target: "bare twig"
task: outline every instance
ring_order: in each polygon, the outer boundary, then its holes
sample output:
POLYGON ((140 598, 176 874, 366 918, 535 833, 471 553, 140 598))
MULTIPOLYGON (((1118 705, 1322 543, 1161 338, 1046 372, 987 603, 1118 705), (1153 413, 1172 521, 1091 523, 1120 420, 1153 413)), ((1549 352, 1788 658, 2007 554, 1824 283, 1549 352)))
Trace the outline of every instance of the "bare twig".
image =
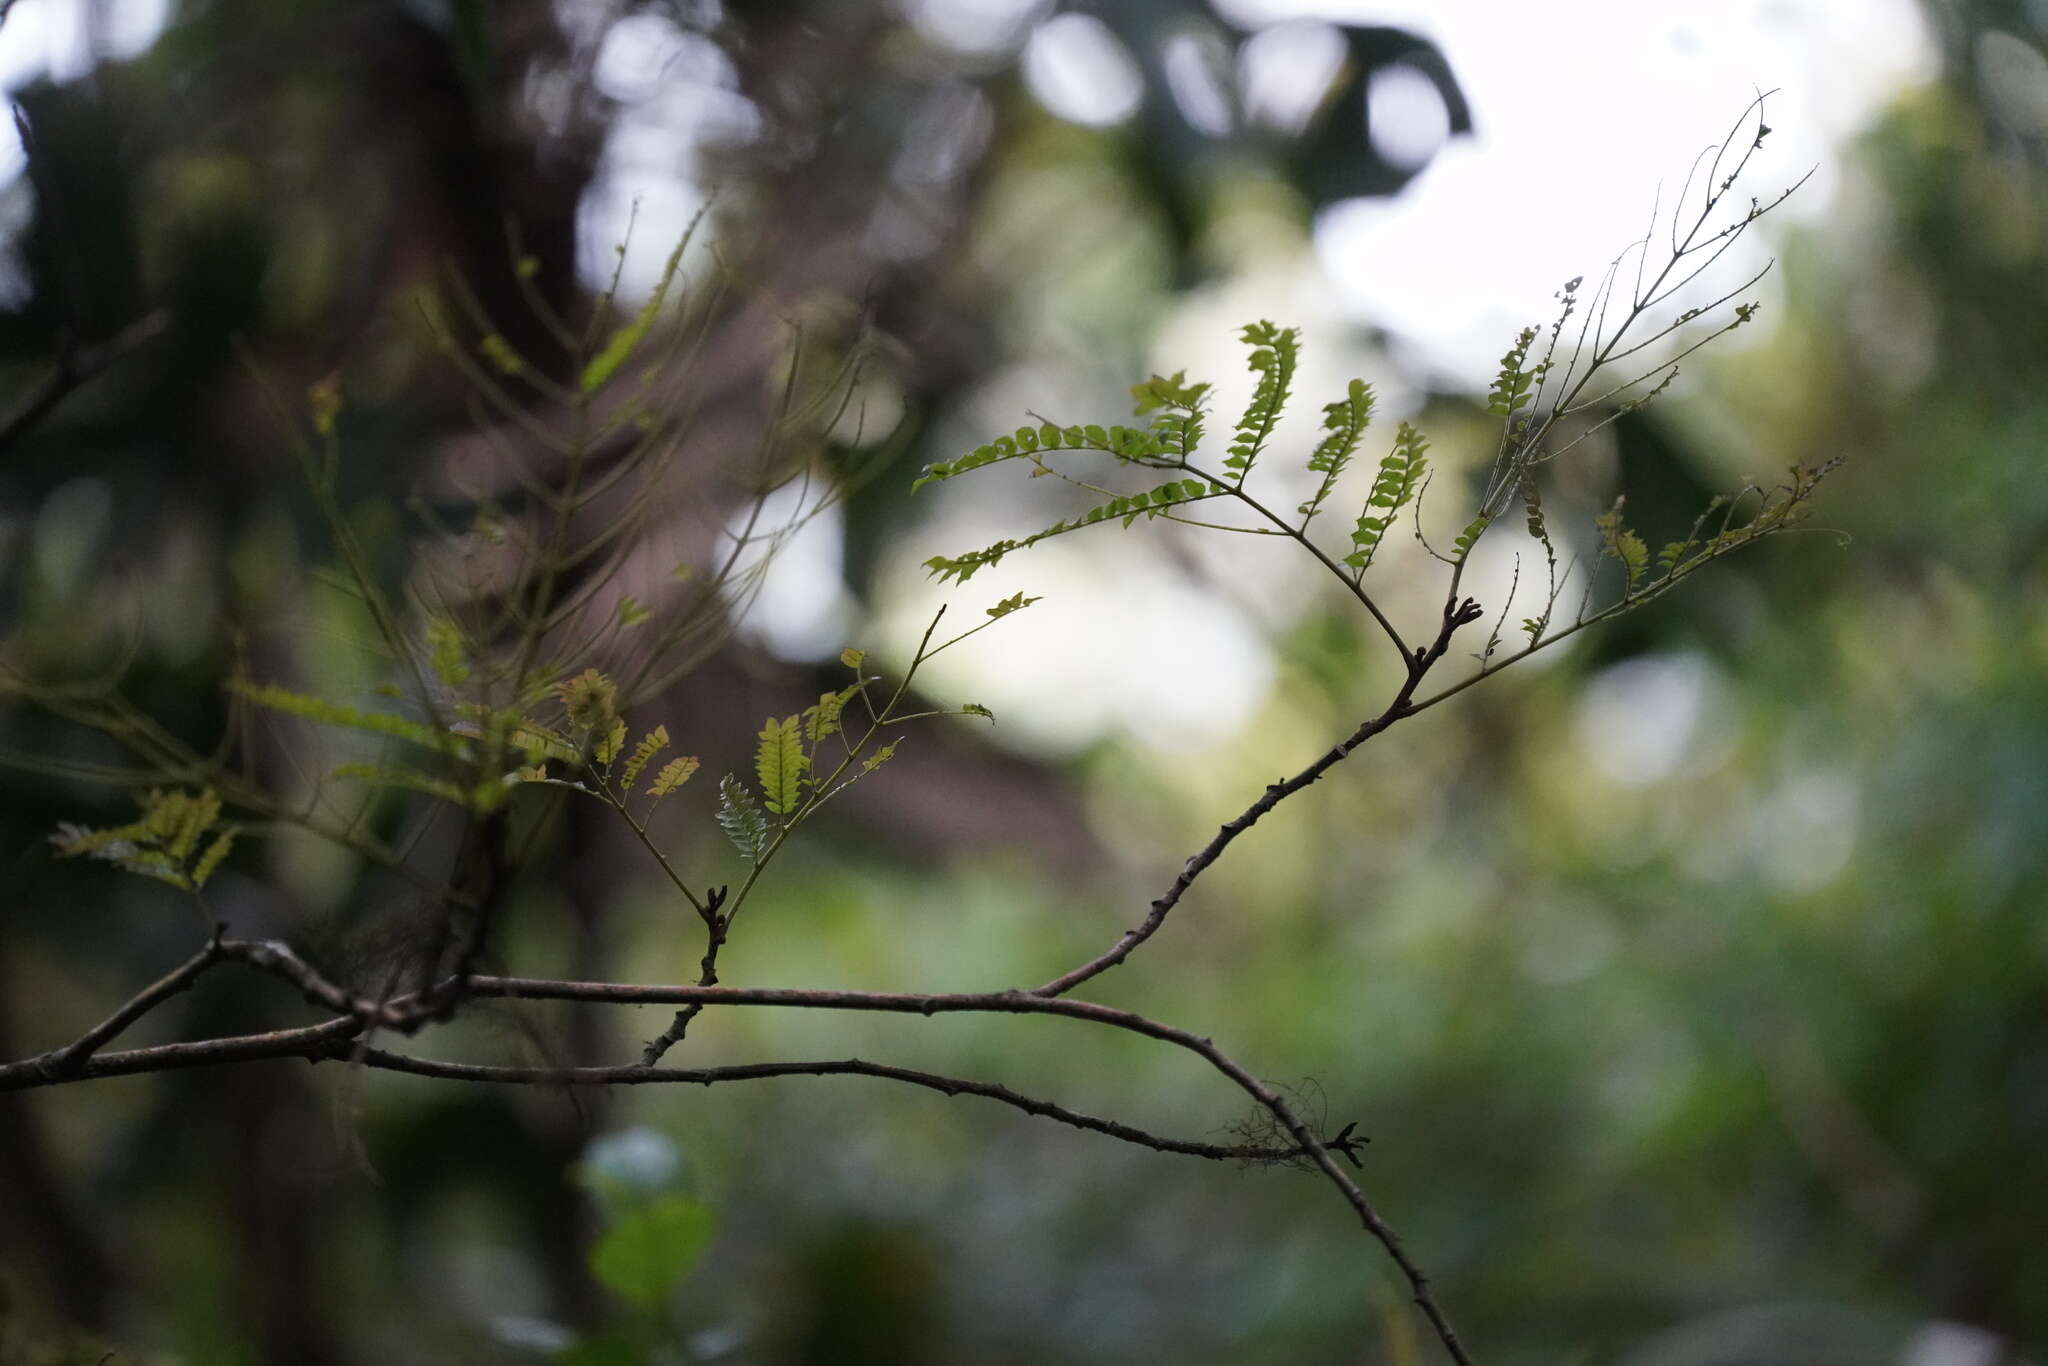
POLYGON ((82 347, 67 333, 59 338, 57 361, 51 371, 32 389, 0 423, 0 455, 6 454, 74 391, 166 331, 170 323, 169 312, 159 309, 132 323, 104 342, 82 347))
POLYGON ((1271 784, 1242 814, 1221 826, 1211 841, 1189 858, 1165 894, 1154 901, 1144 921, 1124 933, 1110 949, 1078 967, 1033 989, 1031 995, 1054 998, 1122 963, 1160 928, 1189 887, 1236 839, 1283 800, 1315 782, 1351 752, 1413 711, 1413 695, 1429 670, 1444 656, 1457 629, 1477 618, 1477 605, 1469 601, 1448 607, 1435 641, 1407 657, 1408 677, 1389 706, 1295 775, 1271 784))
POLYGON ((96 1052, 161 1003, 182 992, 223 956, 220 939, 217 934, 203 950, 125 1003, 105 1020, 88 1031, 72 1044, 30 1061, 54 1081, 78 1076, 96 1052))

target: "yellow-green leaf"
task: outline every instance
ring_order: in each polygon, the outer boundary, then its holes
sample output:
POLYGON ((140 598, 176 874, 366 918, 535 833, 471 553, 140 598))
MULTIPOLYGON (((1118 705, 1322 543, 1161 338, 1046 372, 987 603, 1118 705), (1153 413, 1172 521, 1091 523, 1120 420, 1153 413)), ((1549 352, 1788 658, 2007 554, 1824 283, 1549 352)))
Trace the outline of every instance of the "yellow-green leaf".
POLYGON ((682 756, 671 760, 660 769, 649 788, 651 795, 658 799, 675 791, 692 776, 699 766, 699 760, 694 756, 682 756))
POLYGON ((658 725, 655 729, 642 737, 628 758, 621 772, 622 785, 625 789, 630 790, 641 771, 652 758, 669 744, 670 738, 665 725, 658 725))
POLYGON ((801 803, 803 785, 808 769, 808 758, 803 749, 799 717, 792 715, 781 720, 769 719, 760 733, 756 759, 757 774, 763 795, 763 804, 771 814, 786 816, 792 814, 801 803))
POLYGON ((594 760, 601 766, 609 767, 616 759, 622 749, 627 731, 626 724, 623 718, 616 718, 610 730, 596 743, 593 753, 594 760))
POLYGON ((195 887, 204 887, 231 851, 238 833, 238 827, 229 826, 221 829, 208 846, 192 870, 191 881, 195 887))

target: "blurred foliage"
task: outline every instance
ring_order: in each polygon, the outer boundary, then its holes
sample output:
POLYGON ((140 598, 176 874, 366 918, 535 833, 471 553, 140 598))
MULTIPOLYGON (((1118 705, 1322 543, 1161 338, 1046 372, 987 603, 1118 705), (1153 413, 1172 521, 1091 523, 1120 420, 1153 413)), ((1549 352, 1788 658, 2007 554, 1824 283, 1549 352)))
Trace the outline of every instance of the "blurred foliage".
MULTIPOLYGON (((1899 96, 1845 154, 1840 218, 1782 242, 1783 302, 1667 405, 1618 422, 1559 505, 1587 521, 1623 490, 1639 523, 1668 528, 1731 480, 1850 455, 1819 516, 1854 539, 1785 539, 1574 649, 1388 734, 1246 837, 1103 998, 1200 1027, 1372 1138, 1364 1180, 1487 1362, 1651 1365, 1990 1360, 2048 1353, 2048 706, 2048 271, 2048 69, 2037 5, 1934 4, 1942 76, 1899 96)), ((846 502, 844 591, 887 621, 893 556, 931 553, 908 476, 1013 417, 1020 391, 1103 412, 1175 311, 1304 247, 1315 207, 1406 180, 1361 144, 1355 83, 1303 134, 1203 133, 1165 93, 1162 32, 1225 73, 1237 34, 1204 5, 1108 0, 1094 8, 1146 78, 1140 111, 1098 128, 1053 118, 1018 73, 1033 6, 180 0, 145 51, 17 90, 38 148, 0 203, 11 236, 0 372, 26 393, 68 336, 95 342, 162 305, 173 330, 95 379, 0 461, 0 613, 9 668, 89 685, 123 665, 125 696, 192 745, 217 740, 237 660, 360 698, 361 610, 322 577, 336 555, 261 396, 346 377, 337 504, 383 574, 403 577, 475 423, 413 308, 420 287, 464 279, 518 355, 548 353, 524 287, 579 322, 607 270, 620 196, 719 182, 715 238, 742 290, 716 309, 701 385, 702 463, 727 461, 761 407, 784 317, 803 316, 828 350, 874 334, 863 430, 836 433, 832 460, 880 448, 898 463, 846 502)), ((0 1360, 172 1360, 196 1363, 604 1360, 1184 1363, 1428 1360, 1393 1280, 1322 1189, 1287 1172, 1231 1173, 856 1078, 606 1095, 513 1091, 283 1066, 110 1081, 0 1099, 0 1360), (630 1134, 684 1170, 605 1178, 630 1134), (641 1245, 634 1218, 688 1227, 641 1245)), ((1225 816, 1385 699, 1370 623, 1246 560, 1185 573, 1216 601, 1262 594, 1273 682, 1238 733, 1170 749, 1105 732, 1063 759, 936 736, 876 778, 874 823, 848 815, 786 860, 727 972, 745 982, 995 988, 1041 978, 1105 946, 1225 816)), ((73 1036, 189 950, 171 890, 53 857, 56 821, 132 822, 134 803, 106 785, 10 769, 0 776, 0 832, 16 855, 0 926, 0 1055, 19 1058, 73 1036)), ((693 1061, 855 1053, 941 1067, 1196 1137, 1244 1118, 1198 1071, 1129 1039, 1080 1043, 1064 1021, 850 1019, 707 1012, 687 1041, 693 1061)), ((508 910, 506 962, 655 982, 694 973, 697 939, 626 845, 574 823, 557 830, 508 910)), ((235 924, 374 970, 391 886, 326 848, 246 832, 209 885, 235 924)), ((801 709, 837 676, 744 637, 664 699, 681 746, 801 709)), ((621 1025, 564 1006, 463 1020, 451 1052, 616 1062, 667 1013, 621 1025)), ((282 995, 205 982, 150 1039, 297 1022, 282 995)), ((8 708, 0 748, 103 766, 120 755, 43 712, 8 708)), ((1483 393, 1428 403, 1439 477, 1473 471, 1483 393)), ((1353 83, 1376 61, 1444 59, 1410 33, 1347 29, 1353 83)), ((1443 67, 1450 127, 1465 98, 1443 67)))

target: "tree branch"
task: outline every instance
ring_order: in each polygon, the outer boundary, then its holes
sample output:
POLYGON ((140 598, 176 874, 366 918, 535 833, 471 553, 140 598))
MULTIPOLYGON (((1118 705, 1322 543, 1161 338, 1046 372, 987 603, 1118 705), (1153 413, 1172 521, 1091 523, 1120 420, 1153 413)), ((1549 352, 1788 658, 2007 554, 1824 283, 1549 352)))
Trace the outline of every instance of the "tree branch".
MULTIPOLYGON (((168 329, 171 315, 161 308, 132 323, 103 343, 80 348, 68 335, 60 339, 56 363, 50 373, 32 389, 0 423, 0 456, 5 454, 38 425, 71 393, 168 329)), ((4 22, 4 12, 0 12, 0 22, 4 22)))
POLYGON ((1414 711, 1413 696, 1426 674, 1445 654, 1456 631, 1476 618, 1477 606, 1468 601, 1446 610, 1439 633, 1431 644, 1406 657, 1409 675, 1394 699, 1381 714, 1360 725, 1354 732, 1295 775, 1272 784, 1238 817, 1222 825, 1209 843, 1188 859, 1166 894, 1154 901, 1143 923, 1125 932, 1114 946, 1090 961, 1030 991, 1033 996, 1056 997, 1120 964, 1159 929, 1187 890, 1232 842, 1287 797, 1312 784, 1355 749, 1414 711))
POLYGON ((649 1067, 636 1064, 605 1067, 531 1067, 467 1064, 425 1059, 371 1047, 350 1050, 349 1056, 369 1067, 443 1079, 497 1084, 584 1085, 714 1084, 724 1082, 799 1076, 859 1075, 894 1080, 953 1096, 967 1094, 994 1100, 1029 1114, 1161 1152, 1249 1163, 1278 1163, 1309 1156, 1306 1150, 1294 1146, 1252 1143, 1229 1145, 1172 1139, 1113 1120, 1101 1118, 1020 1093, 1000 1084, 980 1082, 854 1058, 824 1061, 795 1061, 684 1068, 649 1067))
POLYGON ((221 940, 217 934, 202 951, 119 1007, 113 1014, 69 1045, 31 1060, 52 1080, 67 1079, 79 1075, 93 1054, 162 1002, 184 991, 203 973, 222 958, 221 940))
POLYGON ((211 1066, 270 1058, 299 1057, 315 1060, 332 1056, 335 1045, 352 1039, 366 1027, 356 1018, 337 1018, 312 1026, 193 1042, 182 1042, 91 1056, 70 1077, 52 1077, 45 1072, 40 1058, 0 1065, 0 1092, 24 1090, 72 1081, 211 1066))

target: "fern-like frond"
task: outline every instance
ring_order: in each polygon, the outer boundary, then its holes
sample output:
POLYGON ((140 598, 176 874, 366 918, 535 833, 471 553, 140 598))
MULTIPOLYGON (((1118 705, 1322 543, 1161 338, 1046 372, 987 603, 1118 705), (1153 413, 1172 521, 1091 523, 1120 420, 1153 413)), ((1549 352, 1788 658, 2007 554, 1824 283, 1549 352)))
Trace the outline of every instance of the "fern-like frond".
POLYGON ((1324 475, 1316 493, 1297 508, 1303 526, 1318 513, 1354 454, 1370 424, 1375 398, 1370 386, 1355 377, 1349 384, 1345 399, 1324 407, 1324 436, 1311 456, 1308 469, 1324 475))
POLYGON ((759 734, 756 757, 756 771, 768 813, 785 817, 794 813, 801 804, 809 765, 802 741, 802 726, 798 716, 792 715, 779 721, 770 717, 759 734))
POLYGON ((1006 540, 956 557, 936 556, 925 561, 925 566, 943 582, 951 578, 964 583, 979 569, 996 565, 1010 552, 1107 521, 1119 521, 1127 528, 1141 517, 1156 518, 1175 506, 1221 496, 1229 490, 1194 478, 1169 481, 1145 492, 1120 496, 1091 508, 1081 516, 1055 524, 1020 540, 1006 540))
POLYGON ((665 725, 657 725, 654 730, 645 734, 632 751, 621 771, 621 789, 630 791, 641 772, 654 756, 669 745, 670 738, 665 725))
POLYGON ((1184 370, 1169 376, 1152 376, 1131 388, 1135 415, 1142 416, 1156 412, 1149 433, 1155 450, 1122 452, 1123 458, 1134 459, 1159 454, 1177 455, 1185 460, 1199 446, 1203 433, 1208 384, 1187 382, 1184 370))
POLYGON ((1453 560, 1461 563, 1469 556, 1478 539, 1490 525, 1493 519, 1489 514, 1481 513, 1464 528, 1453 543, 1453 560))
POLYGON ((1264 449, 1291 394, 1299 357, 1299 330, 1294 328, 1282 328, 1262 319, 1243 328, 1241 340, 1252 349, 1247 365, 1259 377, 1252 398, 1236 426, 1235 436, 1223 465, 1236 473, 1240 484, 1264 449))
POLYGON ((1528 403, 1550 364, 1548 359, 1532 367, 1527 364, 1530 349, 1540 330, 1535 327, 1527 327, 1517 334, 1516 342, 1502 358, 1501 367, 1488 394, 1488 412, 1506 418, 1528 403))
POLYGON ((656 800, 669 795, 681 787, 695 772, 699 766, 699 760, 694 756, 680 756, 667 762, 656 775, 649 788, 650 795, 656 800))
POLYGON ((141 798, 142 812, 136 821, 120 826, 98 829, 64 821, 50 838, 60 857, 85 857, 113 864, 123 870, 187 890, 202 888, 231 850, 237 827, 220 823, 221 801, 211 789, 192 792, 174 790, 152 790, 141 798), (214 835, 195 862, 193 858, 207 834, 214 835))
POLYGON ((393 737, 442 753, 455 753, 460 743, 456 737, 440 733, 431 727, 391 713, 365 711, 275 686, 261 685, 238 679, 228 681, 227 689, 255 705, 312 722, 393 737))
POLYGON ((821 694, 818 702, 802 712, 805 740, 812 745, 839 732, 842 714, 845 706, 858 691, 858 685, 852 685, 844 689, 821 694))
POLYGON ((1594 520, 1601 541, 1603 554, 1616 560, 1622 565, 1626 576, 1626 591, 1632 592, 1642 579, 1649 562, 1649 552, 1643 539, 1622 523, 1622 512, 1626 495, 1617 498, 1612 507, 1594 520))
POLYGON ((592 757, 599 766, 607 768, 616 760, 623 747, 628 728, 623 718, 615 718, 610 730, 595 744, 592 757))
MULTIPOLYGON (((933 463, 912 485, 913 492, 929 483, 947 480, 993 464, 1014 459, 1035 459, 1041 452, 1065 449, 1102 451, 1130 463, 1162 462, 1178 452, 1153 432, 1119 424, 1106 427, 1097 424, 1063 427, 1048 423, 1036 428, 1020 427, 1014 434, 1002 436, 951 462, 933 463)), ((1177 381, 1156 379, 1148 383, 1175 385, 1177 381)), ((1180 385, 1179 392, 1188 392, 1188 386, 1180 385)))
POLYGON ((741 855, 750 862, 758 862, 770 840, 770 829, 767 819, 744 784, 733 775, 727 774, 720 782, 720 798, 716 815, 719 825, 741 855))
POLYGON ((1374 558, 1386 532, 1402 510, 1416 497, 1426 471, 1429 442, 1411 425, 1404 422, 1398 427, 1393 449, 1381 462, 1364 508, 1352 533, 1353 550, 1343 561, 1361 576, 1374 558))

